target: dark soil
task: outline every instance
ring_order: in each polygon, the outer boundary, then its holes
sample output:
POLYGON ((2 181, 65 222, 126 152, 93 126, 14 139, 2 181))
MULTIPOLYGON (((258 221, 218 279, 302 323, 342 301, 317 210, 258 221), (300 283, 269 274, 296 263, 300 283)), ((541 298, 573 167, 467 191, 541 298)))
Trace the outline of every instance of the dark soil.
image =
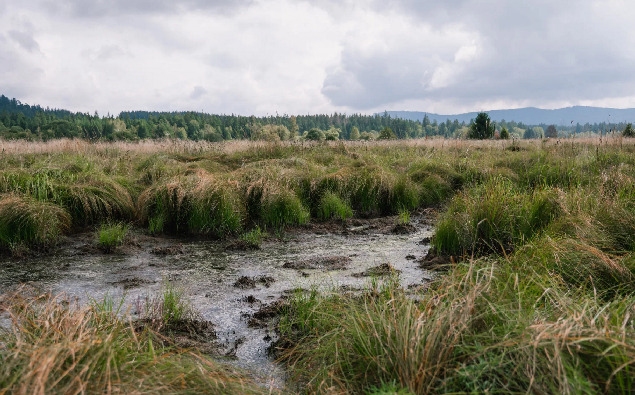
POLYGON ((269 304, 263 306, 257 311, 252 315, 248 322, 248 326, 254 328, 266 328, 273 319, 280 315, 282 311, 288 304, 285 300, 279 298, 278 300, 269 304))
POLYGON ((121 280, 111 282, 108 284, 114 285, 118 285, 123 286, 123 289, 126 290, 133 288, 139 287, 139 286, 147 284, 153 284, 157 282, 153 281, 150 281, 142 279, 135 277, 128 277, 121 280))
POLYGON ((409 234, 413 233, 417 231, 417 229, 414 225, 410 224, 398 224, 393 227, 392 232, 392 233, 397 234, 409 234))
POLYGON ((237 288, 244 289, 251 289, 256 288, 256 284, 261 284, 268 288, 272 284, 276 281, 273 277, 269 276, 249 277, 245 276, 241 276, 234 284, 233 286, 237 288))
POLYGON ((220 355, 218 342, 216 342, 217 336, 212 322, 204 320, 192 319, 184 319, 171 322, 167 325, 162 325, 149 319, 142 319, 135 322, 135 330, 139 332, 148 328, 155 331, 159 334, 164 345, 172 345, 183 348, 194 348, 206 354, 215 355, 220 355))
POLYGON ((242 276, 232 285, 236 288, 245 289, 249 289, 256 288, 256 281, 252 278, 246 276, 242 276))
POLYGON ((261 301, 252 295, 247 295, 249 296, 245 296, 242 300, 247 303, 252 304, 258 303, 261 301))
POLYGON ((350 257, 344 256, 331 256, 329 257, 321 257, 313 258, 295 262, 288 262, 284 263, 283 268, 286 268, 300 270, 314 269, 327 270, 342 270, 346 269, 348 264, 353 261, 350 257))
POLYGON ((455 261, 454 257, 445 255, 438 255, 431 250, 429 250, 426 256, 418 260, 420 267, 427 270, 432 270, 439 271, 448 270, 455 261))
POLYGON ((365 271, 360 273, 353 274, 354 277, 376 277, 394 274, 395 273, 399 273, 400 271, 395 269, 393 266, 388 263, 384 263, 377 266, 372 267, 365 271))
POLYGON ((162 256, 175 255, 184 253, 184 250, 182 245, 180 243, 176 245, 162 246, 158 246, 151 249, 151 253, 153 254, 162 256))
POLYGON ((250 243, 242 239, 236 239, 230 241, 225 245, 225 249, 229 251, 242 251, 257 250, 261 248, 260 246, 256 244, 250 243))

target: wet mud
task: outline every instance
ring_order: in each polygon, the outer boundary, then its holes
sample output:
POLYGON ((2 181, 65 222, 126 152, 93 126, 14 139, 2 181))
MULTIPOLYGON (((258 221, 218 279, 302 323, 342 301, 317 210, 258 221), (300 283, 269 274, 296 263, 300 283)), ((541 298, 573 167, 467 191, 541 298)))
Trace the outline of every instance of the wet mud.
POLYGON ((86 302, 106 297, 123 298, 130 314, 135 315, 135 307, 152 295, 158 295, 166 282, 178 285, 201 316, 197 323, 182 323, 182 332, 170 334, 182 345, 227 358, 234 364, 249 371, 266 386, 283 387, 285 371, 268 356, 267 350, 275 339, 274 322, 283 307, 284 299, 301 290, 335 290, 339 292, 354 292, 366 286, 372 277, 395 275, 406 289, 424 289, 434 276, 432 270, 437 262, 426 260, 432 228, 432 216, 425 212, 413 217, 410 226, 397 226, 397 218, 357 219, 342 222, 314 223, 265 238, 259 249, 244 248, 235 241, 213 241, 151 236, 135 231, 128 243, 107 254, 96 246, 94 231, 74 236, 47 253, 20 258, 0 257, 0 292, 10 291, 21 284, 28 283, 44 291, 63 292, 86 302))

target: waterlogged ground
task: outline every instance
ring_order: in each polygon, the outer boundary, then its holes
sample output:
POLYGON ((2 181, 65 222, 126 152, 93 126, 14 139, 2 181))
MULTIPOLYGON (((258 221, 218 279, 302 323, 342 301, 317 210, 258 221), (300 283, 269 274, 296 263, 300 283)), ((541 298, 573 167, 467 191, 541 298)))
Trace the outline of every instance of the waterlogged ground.
POLYGON ((84 302, 94 299, 99 300, 108 295, 118 300, 124 297, 126 306, 132 314, 144 298, 158 293, 165 282, 170 282, 183 290, 203 317, 215 324, 220 352, 235 364, 252 372, 266 385, 278 387, 283 385, 284 371, 267 357, 267 349, 276 336, 265 320, 254 319, 254 313, 261 311, 255 318, 266 318, 263 309, 298 289, 351 290, 359 289, 370 281, 370 276, 395 269, 403 286, 410 288, 424 286, 432 277, 432 273, 420 268, 419 260, 427 254, 432 225, 425 215, 413 219, 409 227, 395 227, 396 217, 373 220, 353 220, 343 224, 316 225, 287 232, 282 237, 269 237, 259 250, 237 251, 227 247, 227 242, 191 241, 135 235, 131 244, 112 254, 104 254, 95 248, 94 235, 86 234, 70 239, 51 255, 25 259, 5 258, 0 261, 0 293, 15 288, 18 284, 29 283, 45 291, 64 292, 84 302))

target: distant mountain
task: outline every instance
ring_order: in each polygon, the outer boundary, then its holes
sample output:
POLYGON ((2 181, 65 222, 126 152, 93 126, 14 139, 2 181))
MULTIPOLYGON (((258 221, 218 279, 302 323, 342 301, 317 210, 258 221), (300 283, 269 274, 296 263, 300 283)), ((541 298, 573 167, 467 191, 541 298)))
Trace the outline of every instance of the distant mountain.
MULTIPOLYGON (((550 110, 531 107, 516 109, 498 110, 486 111, 492 120, 497 122, 502 120, 509 121, 521 122, 527 125, 552 124, 566 126, 589 123, 591 124, 604 122, 608 123, 635 122, 635 108, 621 109, 580 106, 576 106, 559 109, 550 110)), ((445 115, 413 111, 388 111, 387 113, 392 117, 400 118, 410 120, 417 120, 422 121, 426 114, 431 121, 444 122, 449 118, 452 122, 456 119, 460 122, 464 121, 468 123, 475 118, 478 112, 474 112, 451 115, 445 115)))

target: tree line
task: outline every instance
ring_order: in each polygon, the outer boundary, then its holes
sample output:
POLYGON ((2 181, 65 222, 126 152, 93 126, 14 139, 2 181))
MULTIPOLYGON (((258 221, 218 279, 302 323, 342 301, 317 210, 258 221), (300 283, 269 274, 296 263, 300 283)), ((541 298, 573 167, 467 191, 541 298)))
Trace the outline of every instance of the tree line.
MULTIPOLYGON (((61 109, 42 108, 38 105, 29 105, 0 95, 0 138, 8 139, 45 140, 61 138, 78 138, 107 141, 172 138, 193 140, 218 141, 235 139, 286 140, 306 139, 313 140, 359 140, 420 138, 438 136, 449 138, 469 138, 472 124, 449 119, 444 122, 430 121, 427 116, 421 121, 408 120, 391 117, 388 113, 369 115, 356 114, 348 115, 340 113, 309 115, 270 115, 262 117, 235 115, 218 115, 199 112, 175 112, 125 111, 116 116, 73 112, 61 109)), ((503 121, 493 125, 494 134, 503 130, 513 138, 544 138, 548 125, 524 125, 520 123, 503 121)), ((627 125, 587 124, 560 128, 556 132, 563 136, 575 133, 579 135, 605 133, 611 130, 621 130, 627 125)))

